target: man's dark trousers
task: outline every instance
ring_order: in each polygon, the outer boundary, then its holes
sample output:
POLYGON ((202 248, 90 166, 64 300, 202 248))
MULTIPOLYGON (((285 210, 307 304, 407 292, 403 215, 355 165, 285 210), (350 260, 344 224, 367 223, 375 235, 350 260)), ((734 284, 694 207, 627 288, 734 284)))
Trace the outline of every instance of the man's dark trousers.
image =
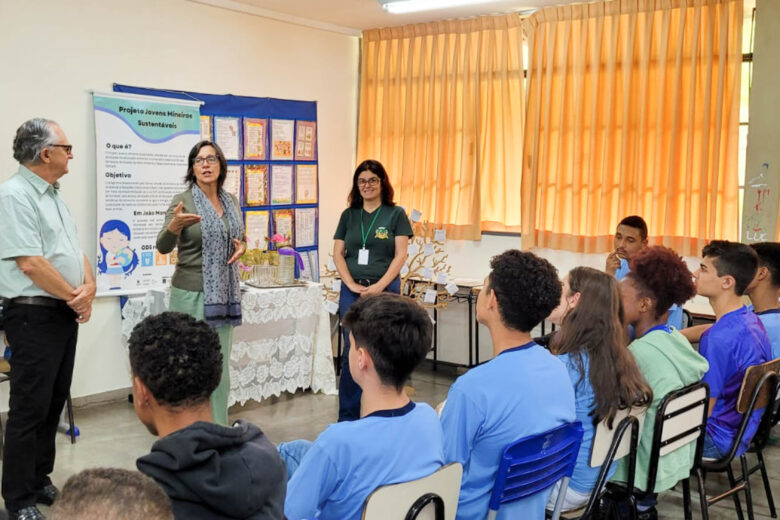
POLYGON ((6 312, 4 329, 11 348, 10 395, 3 459, 2 494, 8 509, 15 510, 35 504, 35 492, 51 482, 48 476, 54 468, 55 452, 55 441, 60 414, 69 393, 74 363, 78 328, 75 313, 62 300, 55 307, 12 303, 6 312))

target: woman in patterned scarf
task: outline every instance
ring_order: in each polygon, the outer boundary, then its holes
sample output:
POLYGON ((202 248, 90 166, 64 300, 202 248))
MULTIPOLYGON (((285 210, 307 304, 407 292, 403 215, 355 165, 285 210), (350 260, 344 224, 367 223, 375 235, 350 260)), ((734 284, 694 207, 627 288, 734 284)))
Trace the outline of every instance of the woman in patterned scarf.
POLYGON ((189 185, 188 189, 174 197, 166 214, 165 221, 157 239, 157 249, 162 254, 168 254, 177 246, 178 256, 171 284, 170 310, 183 312, 205 321, 218 332, 222 349, 222 377, 218 387, 210 397, 214 422, 227 426, 227 402, 230 389, 229 364, 233 327, 241 324, 241 313, 239 279, 236 262, 246 250, 244 227, 237 199, 222 189, 227 169, 225 156, 217 144, 204 140, 195 145, 189 154, 186 181, 189 185))

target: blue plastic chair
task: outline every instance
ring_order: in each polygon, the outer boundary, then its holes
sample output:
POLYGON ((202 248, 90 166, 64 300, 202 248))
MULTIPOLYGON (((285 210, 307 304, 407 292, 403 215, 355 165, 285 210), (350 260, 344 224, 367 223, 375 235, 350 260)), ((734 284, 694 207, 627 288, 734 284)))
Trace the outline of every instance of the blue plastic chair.
POLYGON ((572 422, 543 433, 521 439, 510 444, 504 449, 499 465, 495 483, 489 503, 488 520, 496 519, 500 505, 522 499, 547 489, 562 480, 561 488, 553 513, 552 520, 558 520, 570 477, 573 471, 583 434, 583 430, 580 422, 572 422))

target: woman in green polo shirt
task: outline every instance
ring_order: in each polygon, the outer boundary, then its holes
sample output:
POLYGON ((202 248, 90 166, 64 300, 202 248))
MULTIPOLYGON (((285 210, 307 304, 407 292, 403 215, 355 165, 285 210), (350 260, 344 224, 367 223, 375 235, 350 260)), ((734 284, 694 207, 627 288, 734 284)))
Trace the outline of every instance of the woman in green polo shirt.
POLYGON ((166 255, 178 246, 178 257, 171 284, 170 310, 186 313, 205 321, 218 332, 222 354, 221 381, 211 397, 213 421, 226 426, 228 420, 227 405, 230 388, 229 363, 233 332, 233 327, 241 324, 241 298, 236 260, 245 252, 244 229, 238 202, 235 197, 222 189, 226 177, 227 167, 225 156, 217 144, 210 141, 201 141, 190 151, 185 181, 190 185, 188 189, 174 197, 167 212, 163 227, 157 237, 157 250, 166 255))
MULTIPOLYGON (((351 192, 348 197, 349 206, 341 215, 334 237, 334 262, 342 281, 338 313, 343 316, 354 301, 361 297, 386 291, 400 293, 399 273, 406 259, 409 237, 413 236, 412 228, 403 208, 393 202, 394 192, 384 167, 376 160, 367 160, 358 165, 354 173, 351 192)), ((342 367, 339 385, 339 421, 360 419, 361 388, 353 381, 349 368, 349 331, 344 329, 345 346, 342 356, 342 367)))

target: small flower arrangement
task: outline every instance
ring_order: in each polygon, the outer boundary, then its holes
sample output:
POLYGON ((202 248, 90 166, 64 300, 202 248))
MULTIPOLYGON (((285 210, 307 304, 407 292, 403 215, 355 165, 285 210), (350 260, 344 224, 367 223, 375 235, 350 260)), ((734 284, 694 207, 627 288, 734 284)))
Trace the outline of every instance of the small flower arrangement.
POLYGON ((275 234, 270 237, 266 237, 266 242, 268 245, 268 249, 262 250, 258 247, 260 242, 256 240, 255 249, 248 249, 238 261, 238 265, 240 273, 240 277, 243 281, 252 278, 253 267, 259 265, 267 265, 278 266, 279 260, 277 249, 286 245, 291 241, 289 237, 284 236, 280 234, 275 234))
POLYGON ((274 250, 289 244, 291 241, 290 237, 282 235, 277 233, 270 237, 271 238, 266 237, 267 241, 269 244, 269 249, 274 250))

